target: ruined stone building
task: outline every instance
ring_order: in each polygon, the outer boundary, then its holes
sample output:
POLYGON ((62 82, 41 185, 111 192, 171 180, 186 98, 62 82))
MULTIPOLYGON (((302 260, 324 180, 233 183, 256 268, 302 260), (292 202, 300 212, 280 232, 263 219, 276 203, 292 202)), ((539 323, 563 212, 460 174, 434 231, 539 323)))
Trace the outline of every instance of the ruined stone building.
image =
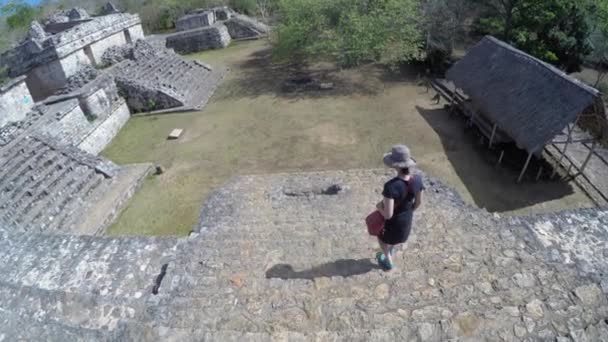
POLYGON ((33 21, 28 37, 15 48, 2 56, 2 62, 9 67, 10 76, 16 76, 0 88, 0 226, 11 232, 34 232, 48 234, 101 234, 121 210, 152 168, 149 164, 119 166, 97 155, 106 147, 135 112, 150 111, 201 109, 225 75, 226 70, 213 68, 201 62, 186 60, 169 49, 155 47, 145 42, 138 15, 119 13, 114 6, 108 4, 103 7, 106 14, 99 17, 91 17, 82 9, 74 8, 50 16, 43 25, 33 21))
POLYGON ((178 19, 176 26, 177 32, 166 37, 166 46, 175 50, 181 53, 189 53, 213 49, 226 48, 232 40, 238 40, 257 39, 268 36, 270 30, 267 25, 245 15, 239 14, 226 7, 217 7, 210 9, 205 9, 197 10, 189 14, 178 19))
POLYGON ((26 82, 30 92, 35 100, 43 99, 60 89, 65 85, 69 77, 73 75, 81 69, 83 65, 100 65, 103 53, 112 46, 128 44, 145 37, 138 14, 119 13, 106 6, 108 14, 96 17, 89 16, 84 10, 75 8, 53 15, 43 24, 36 22, 32 23, 27 37, 15 48, 3 54, 0 60, 3 65, 7 66, 10 77, 26 76, 26 82))

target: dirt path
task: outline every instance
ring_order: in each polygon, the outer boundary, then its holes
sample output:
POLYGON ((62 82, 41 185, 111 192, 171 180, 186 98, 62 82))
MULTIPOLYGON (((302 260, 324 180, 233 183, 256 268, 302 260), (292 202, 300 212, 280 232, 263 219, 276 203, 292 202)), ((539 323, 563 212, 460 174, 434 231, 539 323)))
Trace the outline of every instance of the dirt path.
POLYGON ((339 70, 323 64, 312 71, 319 80, 333 82, 336 89, 329 91, 288 94, 281 91, 282 82, 291 74, 283 67, 273 64, 265 40, 235 44, 229 48, 191 56, 213 65, 226 65, 232 72, 202 112, 133 118, 103 154, 117 163, 152 162, 165 166, 167 172, 161 176, 149 178, 110 230, 108 234, 186 234, 197 220, 200 207, 210 193, 236 174, 257 174, 289 171, 328 170, 381 167, 381 154, 395 143, 407 143, 412 149, 422 170, 456 188, 466 201, 502 213, 519 213, 542 212, 589 205, 589 200, 572 185, 559 183, 515 184, 516 170, 496 169, 459 118, 449 118, 442 105, 432 104, 431 95, 415 85, 416 71, 410 71, 401 76, 376 66, 368 66, 352 70, 339 70), (177 141, 166 141, 166 136, 174 128, 185 128, 185 134, 177 141))

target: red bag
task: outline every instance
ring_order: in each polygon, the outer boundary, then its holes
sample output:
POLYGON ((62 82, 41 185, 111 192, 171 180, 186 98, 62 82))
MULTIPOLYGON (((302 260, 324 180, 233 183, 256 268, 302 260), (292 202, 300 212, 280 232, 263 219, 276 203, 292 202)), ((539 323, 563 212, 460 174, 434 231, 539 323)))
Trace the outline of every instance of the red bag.
POLYGON ((381 211, 376 210, 366 217, 365 221, 368 229, 368 233, 373 236, 378 236, 381 232, 384 227, 385 223, 385 219, 384 216, 379 212, 381 211))

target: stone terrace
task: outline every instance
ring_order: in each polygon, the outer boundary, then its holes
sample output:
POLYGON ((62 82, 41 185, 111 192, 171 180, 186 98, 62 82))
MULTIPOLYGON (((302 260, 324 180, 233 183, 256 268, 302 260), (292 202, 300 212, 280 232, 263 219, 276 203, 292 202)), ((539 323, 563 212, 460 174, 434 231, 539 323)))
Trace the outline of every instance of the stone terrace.
POLYGON ((117 85, 127 94, 129 107, 134 111, 148 111, 168 109, 178 111, 200 109, 205 105, 224 77, 227 71, 222 69, 213 69, 208 65, 195 61, 188 61, 173 52, 159 52, 142 59, 135 61, 127 60, 117 65, 111 72, 116 78, 117 85), (154 108, 149 108, 148 99, 155 99, 154 108))
POLYGON ((6 262, 0 269, 4 276, 0 284, 0 336, 10 340, 20 339, 75 340, 162 340, 187 341, 214 340, 425 341, 581 341, 608 340, 605 263, 608 210, 584 210, 537 217, 502 218, 465 205, 453 191, 432 180, 427 182, 426 204, 419 211, 410 242, 397 253, 397 269, 389 273, 379 270, 372 260, 376 248, 374 240, 367 236, 361 220, 379 198, 381 183, 390 176, 384 171, 362 171, 286 174, 237 178, 210 198, 201 214, 200 231, 185 239, 162 238, 106 238, 30 235, 3 232, 0 227, 0 253, 6 262))
POLYGON ((47 137, 24 136, 10 143, 0 150, 0 220, 7 229, 32 233, 62 234, 69 233, 80 233, 95 234, 103 230, 116 215, 116 211, 130 196, 139 182, 147 173, 149 169, 147 165, 119 167, 108 161, 85 153, 76 148, 63 145, 47 137), (101 213, 95 213, 95 210, 105 206, 111 207, 101 213), (94 217, 99 220, 93 223, 88 217, 94 217))

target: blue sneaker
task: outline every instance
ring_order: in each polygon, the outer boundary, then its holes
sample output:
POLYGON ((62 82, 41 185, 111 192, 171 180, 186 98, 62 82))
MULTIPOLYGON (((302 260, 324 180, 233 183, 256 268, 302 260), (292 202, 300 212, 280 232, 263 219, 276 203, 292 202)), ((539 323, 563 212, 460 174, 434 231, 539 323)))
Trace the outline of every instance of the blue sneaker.
POLYGON ((379 265, 385 270, 391 270, 393 267, 393 265, 387 261, 386 257, 383 252, 378 252, 376 255, 376 260, 377 260, 379 265))

